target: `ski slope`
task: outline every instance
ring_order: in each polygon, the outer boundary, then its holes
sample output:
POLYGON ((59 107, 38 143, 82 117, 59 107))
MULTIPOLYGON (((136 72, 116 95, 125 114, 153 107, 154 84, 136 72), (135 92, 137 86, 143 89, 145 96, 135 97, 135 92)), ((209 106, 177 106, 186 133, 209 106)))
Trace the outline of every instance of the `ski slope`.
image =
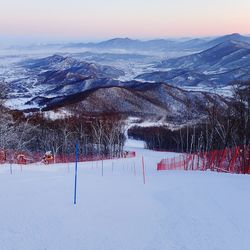
POLYGON ((173 153, 155 152, 143 149, 141 143, 135 145, 130 141, 128 145, 136 147, 137 155, 135 159, 108 160, 103 163, 103 177, 101 162, 79 163, 77 205, 73 206, 74 164, 62 164, 46 166, 39 164, 23 167, 22 172, 20 166, 13 166, 13 172, 11 176, 8 165, 0 166, 0 199, 1 203, 0 224, 0 250, 55 250, 59 249, 82 250, 204 250, 250 250, 250 176, 236 175, 208 172, 156 171, 156 163, 165 157, 172 157, 173 153), (145 156, 146 184, 143 184, 141 161, 141 155, 145 156))

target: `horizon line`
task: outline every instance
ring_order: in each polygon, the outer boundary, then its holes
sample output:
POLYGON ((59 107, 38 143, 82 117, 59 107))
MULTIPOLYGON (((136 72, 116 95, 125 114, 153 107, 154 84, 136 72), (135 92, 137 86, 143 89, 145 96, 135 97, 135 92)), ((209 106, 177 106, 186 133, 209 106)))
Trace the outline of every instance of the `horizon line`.
POLYGON ((223 33, 219 34, 203 35, 199 35, 168 36, 160 37, 154 36, 150 37, 130 36, 109 36, 101 38, 97 38, 91 37, 87 38, 81 37, 69 37, 71 36, 64 37, 42 36, 32 36, 26 35, 22 36, 8 35, 4 35, 0 34, 0 39, 4 42, 11 42, 15 41, 15 43, 20 43, 18 42, 34 44, 32 43, 38 44, 40 39, 40 43, 52 43, 50 44, 59 43, 96 43, 117 39, 125 39, 142 41, 161 40, 169 40, 194 39, 198 38, 196 39, 214 38, 224 36, 236 34, 238 34, 242 36, 250 36, 250 34, 244 33, 232 32, 234 33, 223 33))

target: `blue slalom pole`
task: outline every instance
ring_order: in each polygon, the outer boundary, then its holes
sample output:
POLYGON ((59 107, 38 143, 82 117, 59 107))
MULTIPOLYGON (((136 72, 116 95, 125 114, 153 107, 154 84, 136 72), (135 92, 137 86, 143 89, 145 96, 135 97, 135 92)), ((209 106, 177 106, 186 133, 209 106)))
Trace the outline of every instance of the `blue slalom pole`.
POLYGON ((76 154, 75 169, 75 175, 74 190, 74 205, 76 205, 77 189, 77 182, 78 166, 78 155, 79 151, 78 153, 79 150, 78 143, 76 143, 76 154))

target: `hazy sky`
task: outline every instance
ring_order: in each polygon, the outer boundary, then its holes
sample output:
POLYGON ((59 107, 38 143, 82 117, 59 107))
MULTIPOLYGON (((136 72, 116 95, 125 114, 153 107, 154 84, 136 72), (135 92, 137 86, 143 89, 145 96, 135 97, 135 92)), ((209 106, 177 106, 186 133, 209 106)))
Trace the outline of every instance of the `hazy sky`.
POLYGON ((82 39, 91 40, 115 37, 149 38, 181 36, 197 36, 216 35, 237 32, 245 34, 250 34, 250 0, 0 0, 0 36, 19 37, 40 37, 54 39, 82 39))

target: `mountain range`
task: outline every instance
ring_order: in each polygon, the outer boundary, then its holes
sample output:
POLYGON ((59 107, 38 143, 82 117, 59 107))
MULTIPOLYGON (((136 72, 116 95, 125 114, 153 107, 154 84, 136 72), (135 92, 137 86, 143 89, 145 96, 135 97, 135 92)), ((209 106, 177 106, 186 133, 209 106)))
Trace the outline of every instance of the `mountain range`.
POLYGON ((128 116, 164 118, 169 122, 177 124, 182 123, 184 118, 188 121, 200 119, 206 116, 206 108, 210 105, 214 105, 224 107, 227 105, 227 100, 219 95, 202 92, 196 92, 186 91, 166 84, 154 83, 142 83, 133 81, 135 82, 125 85, 127 86, 100 87, 81 92, 77 92, 72 94, 50 98, 46 97, 36 97, 26 104, 36 105, 46 111, 55 109, 60 111, 60 108, 66 109, 68 113, 83 114, 89 116, 106 114, 107 115, 119 114, 128 116))
POLYGON ((186 69, 175 69, 167 71, 159 71, 151 73, 145 73, 140 75, 135 78, 141 80, 155 82, 164 82, 170 84, 174 86, 185 87, 189 86, 193 87, 197 86, 198 87, 211 87, 215 88, 227 86, 234 83, 238 81, 245 81, 250 79, 250 68, 238 68, 223 73, 213 74, 205 74, 194 70, 186 69))
POLYGON ((79 74, 83 75, 87 77, 91 76, 92 77, 105 77, 116 78, 124 75, 124 72, 113 67, 107 66, 91 63, 84 61, 80 61, 71 57, 66 57, 59 55, 54 55, 45 58, 37 59, 26 60, 20 64, 21 66, 27 69, 31 72, 38 73, 39 75, 42 71, 49 72, 54 72, 63 71, 72 74, 79 74))
POLYGON ((204 51, 190 55, 182 57, 170 59, 161 62, 157 67, 166 68, 181 68, 198 69, 202 71, 225 71, 229 69, 233 69, 236 67, 250 67, 250 44, 248 43, 235 40, 229 40, 231 41, 226 41, 204 51))
MULTIPOLYGON (((225 86, 233 83, 239 80, 246 80, 250 79, 250 44, 242 41, 228 40, 230 41, 225 41, 211 48, 201 52, 182 57, 165 60, 155 66, 156 71, 139 75, 135 78, 147 81, 157 81, 167 82, 179 86, 195 86, 199 85, 210 86, 225 86)), ((221 39, 217 40, 221 42, 221 39)))
POLYGON ((21 62, 22 67, 27 71, 28 79, 33 79, 33 81, 28 81, 24 78, 25 84, 21 82, 14 82, 9 85, 14 96, 25 97, 29 99, 22 108, 26 112, 42 110, 68 109, 69 114, 73 112, 80 113, 91 116, 105 114, 122 114, 127 116, 132 115, 142 117, 164 118, 168 121, 174 123, 181 123, 183 118, 189 109, 188 120, 201 119, 205 116, 206 104, 212 105, 223 106, 227 105, 227 100, 219 95, 202 92, 189 92, 169 85, 165 83, 158 83, 142 82, 133 80, 129 81, 120 81, 111 77, 124 73, 112 67, 95 64, 79 61, 70 57, 64 57, 60 55, 48 56, 50 57, 28 60, 21 62))
MULTIPOLYGON (((9 98, 15 99, 19 98, 24 100, 25 105, 17 107, 27 112, 33 110, 49 110, 76 107, 77 112, 82 112, 88 115, 94 115, 118 113, 127 115, 165 117, 172 122, 181 121, 188 109, 190 113, 190 119, 201 119, 205 114, 206 104, 211 103, 217 106, 226 106, 228 100, 223 97, 214 94, 197 91, 185 91, 177 87, 188 86, 210 86, 219 88, 230 84, 237 80, 241 81, 250 79, 250 45, 247 37, 235 34, 213 39, 173 40, 169 41, 161 40, 142 41, 127 39, 115 39, 95 44, 88 42, 87 46, 91 47, 95 46, 100 48, 134 48, 138 46, 146 48, 154 48, 158 46, 165 50, 164 44, 169 46, 175 42, 186 48, 196 48, 200 48, 214 45, 199 52, 177 58, 155 61, 157 57, 136 53, 113 53, 79 51, 74 57, 68 53, 23 60, 15 65, 21 77, 8 81, 9 98), (137 74, 137 77, 122 81, 127 72, 121 70, 120 63, 124 60, 129 65, 129 69, 135 73, 138 67, 143 74, 137 74), (93 60, 114 61, 113 66, 109 66, 98 63, 92 63, 93 60), (93 58, 88 61, 79 58, 93 58)), ((75 44, 71 46, 80 46, 84 44, 75 44)))
POLYGON ((59 95, 62 91, 66 96, 68 92, 83 91, 100 85, 99 79, 106 79, 102 81, 104 85, 107 84, 117 78, 124 75, 124 72, 113 67, 96 64, 77 60, 71 57, 64 57, 60 55, 55 55, 44 58, 25 60, 18 65, 23 68, 25 72, 24 77, 9 83, 8 86, 9 98, 22 97, 31 98, 38 95, 59 95))
POLYGON ((206 38, 184 39, 157 39, 145 41, 140 40, 136 40, 128 38, 116 38, 101 42, 97 43, 75 43, 67 44, 63 47, 68 48, 85 48, 106 49, 111 49, 134 50, 138 51, 145 50, 157 50, 161 51, 181 49, 184 50, 203 50, 214 46, 226 41, 235 40, 245 42, 250 42, 250 37, 241 35, 237 33, 232 34, 214 38, 206 38))

